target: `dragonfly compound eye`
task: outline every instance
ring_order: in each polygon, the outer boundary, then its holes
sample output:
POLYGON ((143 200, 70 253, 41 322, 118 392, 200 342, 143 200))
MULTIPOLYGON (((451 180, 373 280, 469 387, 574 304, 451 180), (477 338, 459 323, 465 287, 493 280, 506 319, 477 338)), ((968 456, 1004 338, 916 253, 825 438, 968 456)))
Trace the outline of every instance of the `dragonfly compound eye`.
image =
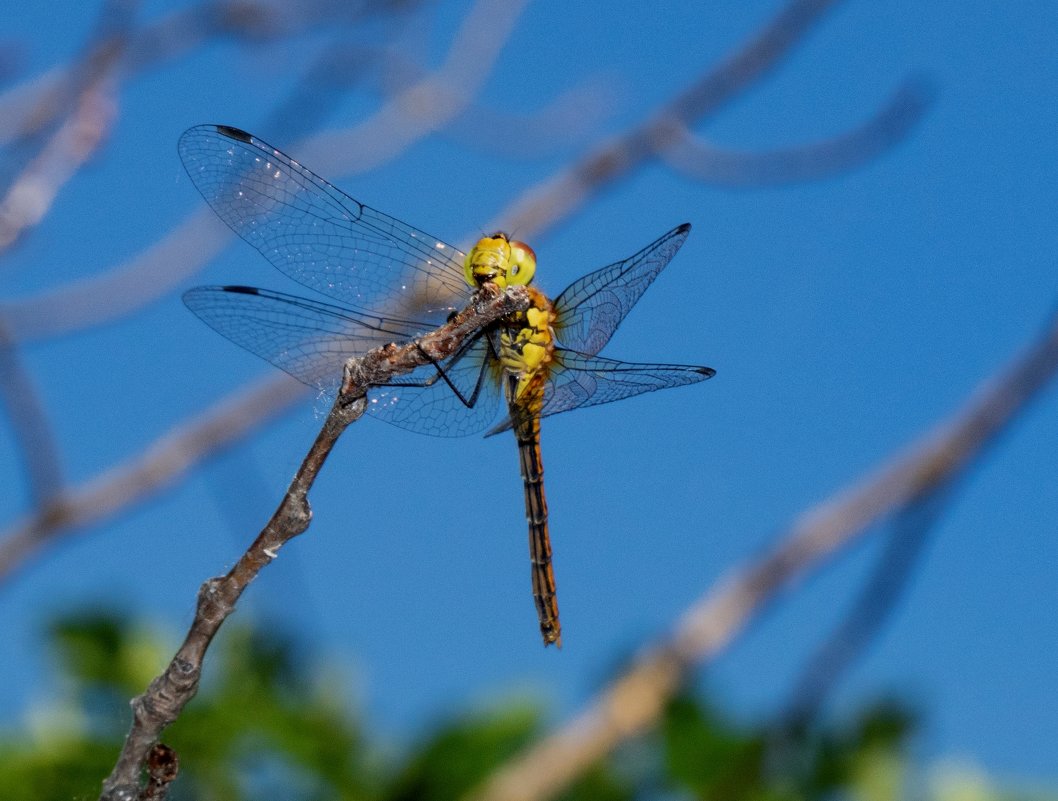
POLYGON ((524 242, 516 241, 510 241, 511 256, 510 260, 511 265, 508 271, 507 283, 513 285, 527 285, 532 281, 536 267, 536 256, 532 248, 524 242))

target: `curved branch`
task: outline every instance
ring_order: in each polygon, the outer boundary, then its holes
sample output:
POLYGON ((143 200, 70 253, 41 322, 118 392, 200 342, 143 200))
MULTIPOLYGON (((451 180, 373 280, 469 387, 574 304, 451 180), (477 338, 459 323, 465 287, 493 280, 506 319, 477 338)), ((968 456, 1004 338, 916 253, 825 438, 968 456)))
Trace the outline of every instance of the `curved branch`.
POLYGON ((100 274, 64 284, 57 288, 25 299, 9 301, 0 308, 0 312, 10 327, 13 339, 23 343, 69 335, 122 317, 168 295, 200 270, 231 241, 232 235, 208 208, 201 207, 166 235, 129 260, 100 274))
POLYGON ((367 171, 389 161, 426 136, 444 127, 464 111, 483 86, 514 30, 515 24, 529 0, 478 0, 465 17, 452 41, 445 59, 438 70, 399 92, 366 121, 348 129, 325 131, 307 139, 298 146, 299 160, 312 165, 314 170, 324 175, 339 175, 367 171))
POLYGON ((0 202, 0 251, 5 250, 17 241, 28 229, 37 225, 49 211, 58 193, 99 146, 113 122, 115 109, 112 90, 105 79, 85 91, 79 98, 75 112, 59 129, 40 152, 16 178, 0 202))
POLYGON ((307 388, 281 373, 242 390, 221 401, 189 423, 179 426, 157 440, 136 457, 114 466, 80 486, 67 488, 53 495, 41 509, 8 527, 0 539, 0 583, 46 545, 60 536, 100 521, 131 505, 144 501, 154 493, 178 480, 204 459, 233 444, 305 398, 307 388))
MULTIPOLYGON (((549 155, 589 138, 615 110, 619 95, 615 79, 597 75, 580 81, 551 99, 536 111, 519 113, 497 105, 485 106, 475 101, 465 86, 448 83, 445 92, 459 98, 450 120, 441 131, 445 137, 464 145, 508 158, 529 158, 549 155), (555 132, 561 130, 562 136, 556 137, 555 132)), ((352 81, 362 79, 367 65, 373 66, 380 74, 372 83, 385 95, 398 96, 410 86, 428 77, 426 69, 409 59, 404 48, 392 47, 381 48, 349 47, 348 43, 339 43, 323 54, 296 92, 297 102, 281 109, 268 119, 289 124, 289 116, 303 114, 302 98, 344 88, 352 81)), ((308 117, 313 117, 313 110, 326 103, 325 98, 313 98, 308 117)))
MULTIPOLYGON (((378 11, 402 11, 390 0, 346 4, 320 0, 312 2, 285 3, 278 0, 206 0, 167 15, 130 33, 121 67, 123 77, 128 77, 179 57, 213 39, 227 38, 247 42, 260 42, 299 34, 321 25, 356 19, 378 11)), ((83 82, 82 64, 73 64, 54 68, 0 93, 0 147, 17 140, 38 135, 67 113, 71 97, 83 82)))
POLYGON ((734 151, 719 148, 696 136, 686 128, 682 129, 679 140, 659 152, 658 156, 672 167, 689 177, 706 183, 743 187, 755 187, 817 180, 859 167, 893 147, 905 138, 926 111, 931 95, 927 86, 920 81, 910 80, 905 82, 871 118, 853 129, 822 141, 765 152, 734 151))
POLYGON ((225 619, 233 612, 242 593, 285 544, 308 528, 311 516, 307 495, 324 463, 344 429, 361 417, 366 409, 366 391, 371 387, 386 383, 421 366, 440 363, 456 351, 464 339, 503 316, 528 307, 528 294, 523 286, 500 293, 493 288, 481 290, 472 305, 455 316, 449 323, 413 342, 402 346, 389 345, 347 362, 344 383, 320 431, 275 513, 248 549, 226 575, 207 580, 200 589, 195 616, 185 640, 164 672, 152 681, 146 692, 132 700, 133 721, 118 761, 103 786, 101 801, 128 801, 139 797, 141 771, 164 729, 176 719, 186 704, 196 695, 206 651, 225 619))
POLYGON ((59 492, 62 485, 62 471, 58 450, 52 430, 32 378, 23 364, 17 349, 7 336, 6 327, 0 321, 0 398, 7 410, 27 474, 31 504, 38 509, 45 508, 59 492))
POLYGON ((668 702, 696 665, 714 658, 780 593, 855 541, 868 527, 934 494, 970 467, 1058 373, 1058 317, 1054 317, 1044 335, 994 379, 983 384, 962 409, 874 473, 801 515, 769 553, 730 574, 687 610, 669 635, 645 649, 629 670, 603 690, 573 720, 498 770, 474 797, 475 801, 534 801, 553 797, 621 742, 652 727, 668 702))
POLYGON ((789 707, 783 715, 783 729, 790 731, 802 728, 816 716, 831 691, 865 651, 882 627, 906 589, 922 554, 930 532, 946 511, 954 495, 954 485, 961 476, 956 476, 924 497, 896 510, 884 550, 864 585, 841 622, 811 656, 794 684, 789 707))
POLYGON ((97 34, 75 70, 67 101, 62 107, 65 117, 37 154, 14 179, 0 200, 0 251, 6 250, 30 228, 38 224, 48 212, 60 190, 99 147, 108 132, 116 114, 115 96, 120 63, 127 47, 131 12, 124 3, 113 1, 104 7, 97 34))
POLYGON ((644 123, 592 152, 567 169, 523 194, 498 215, 494 225, 505 230, 518 230, 523 238, 536 235, 570 216, 592 196, 632 169, 679 141, 682 130, 719 109, 777 65, 780 59, 805 37, 811 28, 838 0, 793 0, 784 7, 758 34, 734 54, 703 76, 644 123))

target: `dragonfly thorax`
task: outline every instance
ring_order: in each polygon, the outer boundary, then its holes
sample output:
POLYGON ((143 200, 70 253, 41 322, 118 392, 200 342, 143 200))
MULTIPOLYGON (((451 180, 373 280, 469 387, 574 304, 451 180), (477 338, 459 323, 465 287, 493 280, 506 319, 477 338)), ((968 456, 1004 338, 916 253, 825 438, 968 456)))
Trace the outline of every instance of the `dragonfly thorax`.
POLYGON ((491 236, 480 239, 467 255, 464 267, 466 281, 472 286, 477 287, 487 282, 493 283, 502 288, 514 285, 526 285, 530 283, 535 272, 536 260, 534 251, 525 243, 510 239, 505 232, 496 232, 491 236))
POLYGON ((542 400, 542 396, 534 398, 526 397, 526 393, 531 387, 536 388, 530 394, 542 393, 555 349, 554 333, 552 327, 555 315, 551 302, 538 290, 530 288, 530 306, 526 311, 515 314, 501 332, 500 341, 500 361, 505 370, 514 380, 509 399, 531 405, 542 400))

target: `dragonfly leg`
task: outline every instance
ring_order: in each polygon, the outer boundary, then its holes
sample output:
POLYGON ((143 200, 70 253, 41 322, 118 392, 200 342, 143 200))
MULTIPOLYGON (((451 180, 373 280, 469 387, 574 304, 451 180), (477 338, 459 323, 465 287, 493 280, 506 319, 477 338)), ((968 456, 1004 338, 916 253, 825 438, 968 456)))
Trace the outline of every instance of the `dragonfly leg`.
MULTIPOLYGON (((484 375, 484 370, 480 371, 473 390, 468 396, 461 391, 449 377, 444 366, 422 348, 418 340, 412 341, 418 351, 434 367, 436 374, 420 382, 398 381, 384 386, 405 386, 426 388, 435 386, 440 379, 444 381, 463 405, 469 408, 473 408, 477 402, 482 386, 484 375)), ((453 356, 449 358, 449 363, 454 364, 465 355, 476 342, 476 337, 466 342, 453 356)))

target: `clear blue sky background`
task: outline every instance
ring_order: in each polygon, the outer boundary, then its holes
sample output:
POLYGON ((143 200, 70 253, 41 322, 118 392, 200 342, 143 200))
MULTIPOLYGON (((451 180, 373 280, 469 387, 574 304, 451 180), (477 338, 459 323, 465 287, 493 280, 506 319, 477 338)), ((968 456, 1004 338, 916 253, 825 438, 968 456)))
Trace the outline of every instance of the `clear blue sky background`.
MULTIPOLYGON (((925 77, 936 100, 908 141, 860 170, 815 183, 747 191, 704 186, 657 164, 643 170, 537 241, 539 284, 554 293, 588 270, 630 254, 678 222, 693 222, 692 237, 606 349, 615 358, 702 363, 719 371, 709 383, 553 418, 545 423, 544 443, 565 648, 542 649, 531 605, 521 491, 512 439, 432 440, 367 419, 346 434, 312 495, 316 521, 252 587, 238 615, 277 618, 348 669, 349 690, 370 719, 399 737, 451 710, 514 693, 532 693, 551 702, 556 721, 571 713, 635 644, 661 631, 721 574, 763 549, 794 515, 867 471, 946 415, 1038 331, 1058 298, 1055 249, 1058 208, 1058 4, 850 0, 838 6, 776 73, 699 131, 731 148, 774 148, 832 136, 864 120, 909 74, 925 77)), ((1058 778, 1056 544, 1058 409, 1051 390, 962 486, 884 634, 831 701, 834 713, 890 691, 913 700, 923 713, 922 754, 970 760, 1007 779, 1058 778)), ((55 693, 38 636, 42 620, 91 601, 117 601, 180 632, 190 622, 197 585, 228 567, 270 513, 313 436, 319 418, 310 399, 282 422, 148 504, 48 552, 0 589, 6 647, 0 653, 0 721, 12 723, 55 693)), ((128 85, 111 142, 60 198, 50 218, 4 261, 4 297, 28 296, 107 269, 141 250, 203 204, 175 155, 176 138, 193 123, 222 122, 248 129, 300 156, 269 114, 320 37, 306 36, 255 54, 223 42, 128 85)), ((84 481, 269 367, 206 329, 173 295, 128 319, 75 338, 37 344, 26 354, 54 420, 70 481, 84 481)), ((585 5, 559 13, 543 2, 528 8, 482 95, 483 104, 529 115, 587 77, 611 87, 614 113, 593 124, 601 137, 639 121, 757 30, 781 3, 752 2, 585 5)), ((351 195, 457 244, 489 223, 509 201, 589 146, 557 130, 540 155, 516 160, 438 133, 365 175, 326 175, 351 195)), ((702 677, 728 708, 748 718, 779 709, 807 655, 836 622, 879 551, 873 539, 789 596, 702 677)), ((94 11, 7 4, 2 37, 23 45, 31 74, 70 59, 91 28, 94 11)), ((242 283, 298 291, 246 244, 236 241, 192 283, 242 283)), ((404 31, 410 58, 438 64, 467 4, 450 2, 413 18, 404 31)), ((0 427, 0 511, 11 520, 27 503, 10 432, 0 427)), ((376 97, 355 92, 332 112, 333 123, 349 126, 373 112, 376 97)), ((151 18, 172 6, 154 1, 142 13, 151 18)))

